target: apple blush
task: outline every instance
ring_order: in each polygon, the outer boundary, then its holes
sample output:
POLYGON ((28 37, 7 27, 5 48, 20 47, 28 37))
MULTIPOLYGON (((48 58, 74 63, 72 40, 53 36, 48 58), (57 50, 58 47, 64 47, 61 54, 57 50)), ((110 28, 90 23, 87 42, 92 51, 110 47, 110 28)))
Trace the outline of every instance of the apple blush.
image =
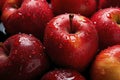
POLYGON ((101 51, 96 57, 93 63, 92 62, 91 74, 90 72, 91 77, 91 80, 120 80, 120 45, 116 45, 109 47, 101 51))
POLYGON ((67 69, 56 69, 51 71, 50 71, 44 75, 43 76, 40 80, 87 80, 78 72, 73 70, 67 69))
POLYGON ((81 71, 83 71, 88 65, 93 58, 96 53, 96 52, 98 48, 98 36, 95 27, 92 22, 87 18, 83 16, 76 14, 62 14, 60 15, 55 17, 51 20, 50 21, 47 25, 46 29, 45 30, 43 43, 45 47, 45 51, 50 58, 51 61, 56 65, 61 67, 65 67, 75 69, 81 71))
POLYGON ((53 14, 51 9, 47 1, 45 0, 7 0, 3 8, 2 13, 2 21, 6 29, 6 31, 7 33, 12 35, 20 32, 23 33, 32 34, 38 38, 43 38, 43 35, 45 27, 48 21, 52 19, 53 18, 53 14))
POLYGON ((1 43, 0 44, 0 80, 31 80, 35 78, 37 77, 35 76, 41 75, 49 68, 49 64, 47 60, 46 56, 43 51, 43 46, 40 41, 33 36, 32 35, 22 34, 18 34, 14 35, 8 38, 5 42, 1 43))
POLYGON ((116 44, 120 44, 120 8, 108 8, 100 10, 93 15, 91 19, 93 22, 98 33, 99 39, 99 44, 101 49, 104 49, 108 47, 116 44))

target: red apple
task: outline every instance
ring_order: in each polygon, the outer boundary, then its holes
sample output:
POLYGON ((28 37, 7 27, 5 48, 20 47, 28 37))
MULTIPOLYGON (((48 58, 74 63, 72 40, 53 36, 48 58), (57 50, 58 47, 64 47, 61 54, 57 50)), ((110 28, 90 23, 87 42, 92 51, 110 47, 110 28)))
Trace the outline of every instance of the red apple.
POLYGON ((87 16, 87 17, 92 15, 96 10, 97 5, 96 4, 96 0, 51 0, 52 8, 55 15, 67 13, 80 13, 82 15, 87 16))
POLYGON ((96 57, 96 58, 93 63, 91 70, 91 77, 92 79, 90 80, 120 80, 120 45, 116 45, 112 46, 100 52, 96 57))
POLYGON ((35 78, 36 76, 40 75, 45 71, 48 69, 49 65, 46 57, 44 53, 43 52, 43 46, 40 41, 31 35, 23 34, 18 34, 14 35, 10 37, 2 44, 0 44, 0 80, 31 80, 35 78))
POLYGON ((91 19, 93 22, 98 32, 99 37, 99 41, 100 47, 101 48, 103 49, 108 47, 109 46, 115 45, 116 44, 120 44, 120 8, 108 8, 100 10, 93 15, 91 19))
POLYGON ((2 11, 2 7, 4 6, 6 0, 0 0, 0 11, 2 11))
POLYGON ((64 14, 57 16, 50 21, 47 26, 45 30, 44 41, 43 40, 44 45, 46 48, 46 50, 45 50, 48 55, 53 62, 54 63, 62 67, 72 68, 81 71, 83 71, 92 59, 94 56, 97 50, 98 46, 98 36, 95 28, 92 22, 87 18, 83 16, 75 14, 64 14))
POLYGON ((43 37, 44 30, 47 22, 53 17, 53 14, 50 7, 49 6, 46 0, 7 0, 3 8, 2 16, 2 20, 4 25, 6 29, 6 32, 10 34, 15 34, 20 32, 33 34, 35 36, 39 38, 39 37, 43 37))
POLYGON ((120 0, 99 0, 99 9, 103 8, 114 7, 120 7, 120 0))
POLYGON ((76 71, 68 69, 55 69, 57 70, 53 70, 49 72, 44 75, 43 76, 40 80, 86 80, 81 74, 76 71))

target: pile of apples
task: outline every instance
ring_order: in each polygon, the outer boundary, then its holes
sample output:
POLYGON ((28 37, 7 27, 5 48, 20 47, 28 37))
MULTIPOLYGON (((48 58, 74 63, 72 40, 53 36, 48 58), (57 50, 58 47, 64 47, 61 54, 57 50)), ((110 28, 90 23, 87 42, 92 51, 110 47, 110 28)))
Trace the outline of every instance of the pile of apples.
POLYGON ((46 0, 0 0, 0 80, 120 80, 120 23, 120 0, 46 0))

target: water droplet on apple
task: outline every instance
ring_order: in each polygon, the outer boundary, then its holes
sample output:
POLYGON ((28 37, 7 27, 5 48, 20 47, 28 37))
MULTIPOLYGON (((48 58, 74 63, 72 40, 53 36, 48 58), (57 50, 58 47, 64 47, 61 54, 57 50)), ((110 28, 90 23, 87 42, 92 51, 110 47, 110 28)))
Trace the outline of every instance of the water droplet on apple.
POLYGON ((17 33, 20 34, 21 34, 21 32, 17 33))
POLYGON ((64 46, 61 44, 59 44, 59 48, 62 48, 64 46))
POLYGON ((44 46, 43 49, 46 49, 44 46))
POLYGON ((111 18, 111 14, 109 12, 107 15, 106 13, 107 18, 111 18))
POLYGON ((57 29, 59 27, 59 23, 54 23, 54 25, 57 29))
POLYGON ((32 36, 32 34, 29 34, 29 36, 32 36))
POLYGON ((21 16, 23 14, 20 12, 17 14, 21 16))
POLYGON ((69 38, 69 36, 65 36, 65 39, 68 40, 69 38))
POLYGON ((75 36, 70 36, 71 41, 74 42, 75 42, 76 39, 75 36))
POLYGON ((33 56, 29 55, 29 59, 30 58, 33 56))
POLYGON ((96 25, 97 22, 95 21, 92 23, 96 25))

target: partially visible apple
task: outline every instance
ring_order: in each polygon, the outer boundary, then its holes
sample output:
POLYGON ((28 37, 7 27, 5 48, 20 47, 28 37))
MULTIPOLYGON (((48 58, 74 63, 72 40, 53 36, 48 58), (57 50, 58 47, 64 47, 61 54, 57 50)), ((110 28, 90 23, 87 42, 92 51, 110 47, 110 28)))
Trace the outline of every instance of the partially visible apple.
POLYGON ((90 16, 95 12, 97 7, 96 2, 96 0, 51 0, 51 3, 54 14, 57 15, 67 13, 77 13, 78 15, 78 13, 85 16, 89 17, 90 16))
POLYGON ((102 49, 108 48, 106 47, 111 46, 116 44, 120 44, 120 8, 108 8, 100 10, 93 15, 91 19, 93 22, 98 32, 99 37, 99 41, 100 47, 102 49))
POLYGON ((2 11, 2 7, 4 6, 6 0, 0 0, 0 11, 2 11))
POLYGON ((93 63, 91 70, 91 80, 120 80, 120 45, 115 45, 113 46, 108 48, 100 52, 96 57, 96 58, 93 63))
POLYGON ((0 23, 1 21, 1 17, 2 9, 4 5, 6 0, 0 0, 0 23))
POLYGON ((99 9, 101 9, 111 7, 120 7, 120 0, 99 0, 99 7, 98 5, 99 9))
POLYGON ((39 40, 34 37, 34 36, 21 33, 22 34, 17 34, 10 37, 2 44, 1 42, 0 45, 0 80, 31 80, 35 78, 37 76, 42 74, 47 70, 49 66, 46 56, 43 52, 43 46, 39 40))
POLYGON ((51 9, 48 4, 46 0, 7 0, 3 8, 2 15, 2 21, 6 29, 6 32, 12 35, 20 32, 23 33, 28 33, 32 34, 38 38, 42 38, 44 33, 44 30, 48 21, 53 17, 53 14, 51 9))
POLYGON ((45 33, 43 42, 45 47, 45 50, 48 55, 53 62, 54 63, 59 66, 62 67, 72 68, 77 70, 82 71, 87 67, 89 63, 93 58, 96 53, 96 52, 98 48, 98 36, 95 27, 92 22, 87 18, 83 16, 76 14, 62 14, 58 16, 57 16, 50 21, 47 25, 46 30, 45 28, 45 33))
POLYGON ((54 70, 53 70, 49 72, 44 75, 43 76, 40 80, 86 80, 79 72, 69 69, 56 69, 54 70))

